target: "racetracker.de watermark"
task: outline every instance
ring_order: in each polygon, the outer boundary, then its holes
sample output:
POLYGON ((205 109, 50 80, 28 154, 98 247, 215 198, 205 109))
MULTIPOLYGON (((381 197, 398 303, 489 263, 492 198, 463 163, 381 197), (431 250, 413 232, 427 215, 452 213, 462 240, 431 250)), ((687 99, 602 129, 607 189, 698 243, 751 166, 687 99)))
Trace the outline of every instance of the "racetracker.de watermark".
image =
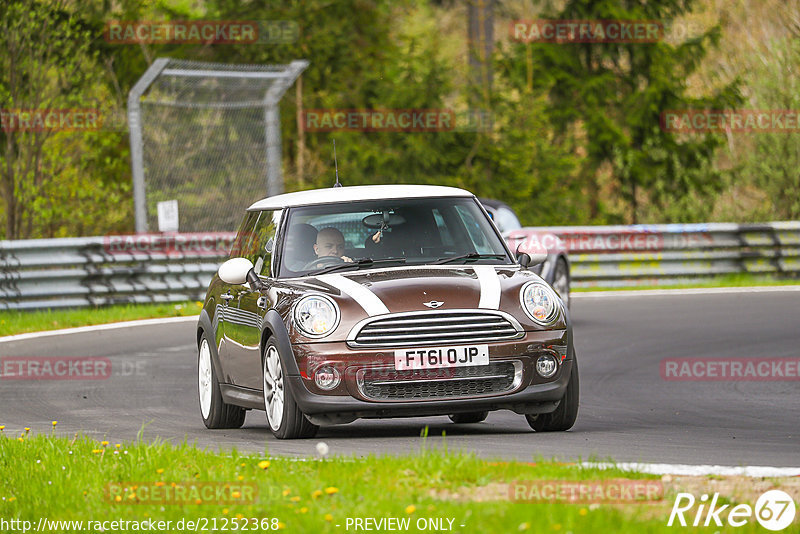
POLYGON ((456 115, 453 110, 445 109, 314 109, 305 111, 303 115, 303 123, 305 130, 313 132, 348 131, 375 132, 428 132, 451 131, 456 130, 456 115))
POLYGON ((110 21, 106 23, 104 34, 105 40, 112 44, 287 44, 296 42, 299 35, 298 22, 287 20, 253 21, 231 21, 110 21))
POLYGON ((685 110, 668 110, 660 113, 660 126, 663 131, 674 133, 800 133, 800 110, 751 110, 747 109, 733 110, 707 110, 687 109, 685 110))
POLYGON ((57 131, 95 131, 100 130, 103 124, 102 115, 98 109, 90 108, 5 108, 0 110, 0 128, 5 132, 34 132, 57 131))
POLYGON ((173 505, 221 505, 254 504, 258 497, 258 484, 247 482, 180 482, 148 481, 146 482, 116 482, 110 483, 106 486, 105 497, 108 502, 120 504, 173 505))
POLYGON ((512 41, 527 43, 535 42, 556 43, 653 43, 663 40, 665 35, 663 22, 653 20, 571 20, 537 19, 535 20, 520 20, 512 21, 510 25, 510 37, 512 41))
POLYGON ((666 381, 800 381, 800 358, 704 358, 682 357, 680 358, 668 358, 661 360, 660 365, 661 378, 666 381))
POLYGON ((225 232, 207 232, 203 233, 174 233, 152 234, 118 235, 108 235, 103 238, 103 249, 105 253, 113 255, 126 255, 153 254, 171 256, 193 255, 204 256, 221 256, 229 254, 233 246, 237 245, 239 252, 243 254, 248 252, 248 248, 256 241, 251 234, 245 233, 237 237, 237 233, 225 232))
POLYGON ((112 365, 110 359, 105 357, 5 357, 0 360, 0 379, 5 380, 106 380, 112 375, 112 365))
POLYGON ((580 504, 590 504, 594 503, 609 504, 624 504, 622 503, 661 501, 664 497, 664 488, 660 480, 609 479, 593 481, 589 480, 538 480, 514 481, 509 486, 508 492, 510 500, 518 502, 548 503, 557 502, 580 504))
POLYGON ((123 377, 146 376, 147 360, 137 359, 125 359, 112 361, 106 357, 71 357, 67 356, 51 357, 25 356, 0 357, 0 380, 40 381, 55 380, 106 380, 112 376, 123 377))

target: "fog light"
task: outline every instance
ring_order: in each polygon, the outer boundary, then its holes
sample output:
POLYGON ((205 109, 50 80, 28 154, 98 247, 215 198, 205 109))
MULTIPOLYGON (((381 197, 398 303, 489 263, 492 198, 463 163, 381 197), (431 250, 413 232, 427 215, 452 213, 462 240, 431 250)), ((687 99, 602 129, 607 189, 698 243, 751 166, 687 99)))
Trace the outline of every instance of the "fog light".
POLYGON ((338 371, 332 366, 325 365, 321 367, 315 372, 314 379, 316 384, 320 389, 327 390, 331 390, 337 387, 340 382, 340 376, 338 371))
POLYGON ((539 356, 537 360, 536 365, 536 370, 538 374, 544 378, 550 378, 555 375, 558 369, 558 361, 553 355, 549 354, 539 356))

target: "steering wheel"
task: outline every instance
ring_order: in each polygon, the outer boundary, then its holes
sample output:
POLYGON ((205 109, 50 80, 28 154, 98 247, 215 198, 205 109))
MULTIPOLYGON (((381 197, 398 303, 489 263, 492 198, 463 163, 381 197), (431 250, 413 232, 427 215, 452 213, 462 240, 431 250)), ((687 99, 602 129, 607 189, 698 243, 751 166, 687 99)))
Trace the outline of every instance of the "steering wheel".
POLYGON ((322 268, 346 262, 345 260, 338 256, 322 256, 311 261, 306 264, 303 268, 303 270, 308 270, 322 268))

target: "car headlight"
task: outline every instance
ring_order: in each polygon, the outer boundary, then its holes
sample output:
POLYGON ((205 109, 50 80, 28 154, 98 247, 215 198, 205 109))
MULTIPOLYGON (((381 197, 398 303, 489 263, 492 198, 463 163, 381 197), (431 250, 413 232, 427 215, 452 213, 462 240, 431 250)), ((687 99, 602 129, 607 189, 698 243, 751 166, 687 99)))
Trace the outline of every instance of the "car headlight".
POLYGON ((525 285, 522 289, 520 295, 522 307, 530 318, 535 322, 543 326, 548 326, 554 323, 558 319, 560 308, 557 295, 549 286, 542 282, 532 282, 525 285))
POLYGON ((306 296, 298 302, 294 311, 294 318, 296 326, 300 329, 302 333, 308 337, 317 338, 324 337, 334 330, 338 324, 339 318, 339 310, 337 305, 329 298, 319 295, 306 296))

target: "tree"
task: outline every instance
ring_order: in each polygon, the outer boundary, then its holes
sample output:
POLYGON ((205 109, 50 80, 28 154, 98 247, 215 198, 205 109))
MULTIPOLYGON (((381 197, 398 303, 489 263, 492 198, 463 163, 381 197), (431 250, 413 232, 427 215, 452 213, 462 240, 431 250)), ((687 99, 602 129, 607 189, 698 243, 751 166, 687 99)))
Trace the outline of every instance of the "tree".
MULTIPOLYGON (((523 89, 528 84, 529 70, 533 68, 532 91, 546 93, 553 108, 550 115, 554 131, 574 133, 585 156, 577 172, 588 197, 588 219, 595 222, 615 221, 601 190, 603 176, 607 176, 616 192, 628 208, 621 221, 635 222, 663 217, 665 208, 692 195, 714 193, 721 185, 719 174, 712 165, 716 147, 722 142, 718 135, 680 136, 660 128, 660 114, 665 110, 726 107, 739 101, 736 84, 732 84, 704 97, 694 98, 687 95, 686 80, 698 67, 705 53, 719 39, 719 28, 674 46, 665 42, 581 42, 516 44, 508 51, 504 60, 507 74, 517 88, 523 89)), ((649 21, 668 21, 688 12, 692 0, 665 0, 658 2, 643 0, 569 0, 560 11, 543 15, 547 19, 649 21)), ((670 216, 689 221, 700 214, 671 212, 670 216)))

